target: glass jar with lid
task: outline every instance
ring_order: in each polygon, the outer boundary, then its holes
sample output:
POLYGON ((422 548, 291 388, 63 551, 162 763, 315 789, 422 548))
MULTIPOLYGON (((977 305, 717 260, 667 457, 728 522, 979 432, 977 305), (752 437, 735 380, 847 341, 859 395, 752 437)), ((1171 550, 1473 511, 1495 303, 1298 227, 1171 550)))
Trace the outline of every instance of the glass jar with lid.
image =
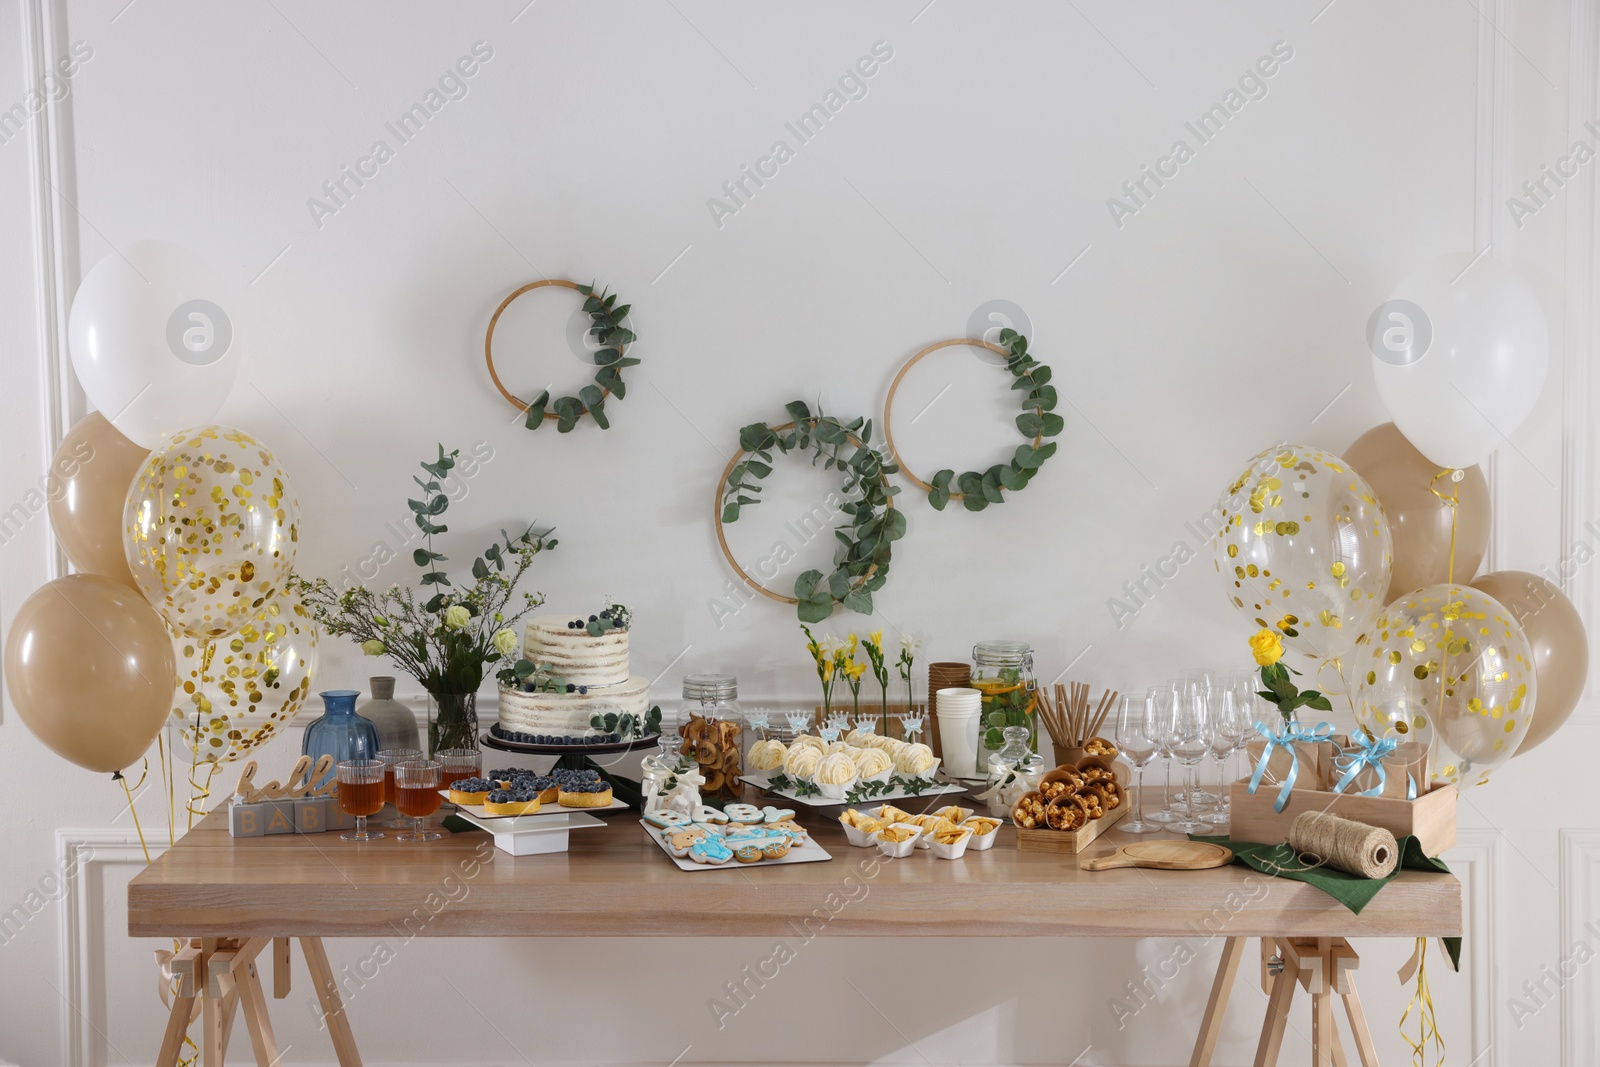
POLYGON ((706 781, 700 790, 703 796, 737 800, 742 794, 742 777, 747 739, 744 718, 737 702, 738 687, 736 676, 724 674, 697 674, 684 677, 683 685, 683 707, 678 732, 682 740, 680 751, 695 762, 706 781))
POLYGON ((1038 788, 1040 780, 1049 768, 1047 761, 1030 748, 1029 728, 1022 726, 1008 726, 1003 729, 1004 745, 988 757, 985 796, 988 800, 990 814, 999 818, 1007 815, 1024 794, 1038 788))
POLYGON ((978 767, 987 767, 988 756, 1003 748, 1006 727, 1027 727, 1029 751, 1037 751, 1037 731, 1036 682, 1031 644, 1017 641, 985 641, 975 645, 973 652, 974 666, 970 686, 980 691, 979 738, 978 767))

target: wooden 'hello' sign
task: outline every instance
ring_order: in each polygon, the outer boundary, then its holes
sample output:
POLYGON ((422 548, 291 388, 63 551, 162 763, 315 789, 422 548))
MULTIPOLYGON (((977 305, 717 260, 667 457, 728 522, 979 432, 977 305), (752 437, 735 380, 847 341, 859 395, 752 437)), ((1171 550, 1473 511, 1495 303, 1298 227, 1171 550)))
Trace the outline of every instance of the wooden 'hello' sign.
POLYGON ((352 828, 355 820, 342 811, 337 801, 337 782, 331 775, 333 758, 324 754, 314 764, 310 756, 298 758, 284 784, 272 779, 263 786, 255 785, 256 761, 245 763, 229 804, 230 832, 235 838, 295 833, 308 834, 352 828), (311 785, 327 776, 327 780, 317 786, 311 785))

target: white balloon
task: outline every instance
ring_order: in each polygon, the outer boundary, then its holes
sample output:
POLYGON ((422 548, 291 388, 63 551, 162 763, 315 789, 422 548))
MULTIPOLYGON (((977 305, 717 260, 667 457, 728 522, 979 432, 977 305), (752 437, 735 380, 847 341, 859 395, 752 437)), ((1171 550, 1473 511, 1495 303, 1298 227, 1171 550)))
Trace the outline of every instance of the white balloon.
POLYGON ((1377 389, 1400 432, 1427 458, 1442 467, 1464 469, 1482 461, 1526 419, 1540 395, 1548 367, 1548 329, 1542 309, 1532 290, 1515 271, 1489 256, 1474 262, 1467 253, 1438 258, 1403 280, 1368 324, 1377 389))
POLYGON ((157 449, 168 434, 211 422, 226 398, 239 369, 239 346, 231 296, 215 272, 188 249, 162 241, 141 241, 100 260, 84 279, 75 295, 69 321, 69 343, 73 367, 91 403, 125 436, 144 448, 157 449))

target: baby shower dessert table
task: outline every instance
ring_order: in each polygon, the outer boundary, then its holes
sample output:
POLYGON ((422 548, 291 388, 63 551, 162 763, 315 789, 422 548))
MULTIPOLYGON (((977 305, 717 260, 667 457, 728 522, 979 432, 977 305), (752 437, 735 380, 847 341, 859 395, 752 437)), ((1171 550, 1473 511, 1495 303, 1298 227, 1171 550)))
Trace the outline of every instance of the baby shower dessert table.
MULTIPOLYGON (((278 1054, 257 964, 272 958, 274 996, 287 997, 290 938, 300 940, 340 1064, 359 1065, 359 1052, 321 941, 326 937, 493 936, 789 937, 793 936, 992 937, 1038 936, 1223 939, 1223 953, 1191 1064, 1209 1064, 1232 984, 1250 938, 1261 938, 1263 980, 1272 990, 1256 1064, 1275 1063, 1296 985, 1312 994, 1315 1063, 1344 1063, 1332 1015, 1334 995, 1344 998, 1361 1064, 1377 1064, 1350 974, 1357 960, 1346 938, 1458 936, 1462 932, 1462 886, 1449 874, 1404 871, 1357 916, 1312 886, 1256 873, 1238 864, 1202 871, 1079 871, 1080 856, 1018 850, 1010 827, 992 849, 947 862, 920 854, 900 861, 850 846, 830 813, 802 812, 800 819, 833 862, 686 873, 679 870, 626 812, 572 837, 568 853, 515 857, 488 846, 485 833, 459 833, 425 844, 344 841, 334 834, 231 838, 224 813, 212 813, 132 880, 128 890, 129 936, 181 939, 184 948, 168 963, 176 993, 158 1066, 174 1065, 193 1017, 202 1016, 202 1064, 221 1065, 236 1009, 244 1017, 258 1064, 276 1063, 278 1054)), ((1096 856, 1142 837, 1111 830, 1083 855, 1096 856)))

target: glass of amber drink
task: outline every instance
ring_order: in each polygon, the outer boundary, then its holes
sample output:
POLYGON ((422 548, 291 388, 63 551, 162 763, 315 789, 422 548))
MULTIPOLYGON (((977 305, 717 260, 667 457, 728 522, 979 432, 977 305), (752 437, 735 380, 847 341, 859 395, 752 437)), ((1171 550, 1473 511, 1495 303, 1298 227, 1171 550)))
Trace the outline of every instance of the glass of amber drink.
POLYGON ((422 825, 423 819, 433 814, 440 808, 442 799, 440 793, 441 765, 438 761, 414 760, 395 765, 396 805, 401 814, 414 820, 413 830, 398 835, 397 841, 418 842, 441 839, 443 835, 437 831, 425 831, 422 825))
POLYGON ((338 800, 342 811, 356 818, 356 830, 341 835, 341 839, 366 842, 385 837, 382 832, 369 832, 366 828, 366 818, 379 812, 384 803, 385 762, 374 759, 360 759, 340 762, 337 766, 338 800))

